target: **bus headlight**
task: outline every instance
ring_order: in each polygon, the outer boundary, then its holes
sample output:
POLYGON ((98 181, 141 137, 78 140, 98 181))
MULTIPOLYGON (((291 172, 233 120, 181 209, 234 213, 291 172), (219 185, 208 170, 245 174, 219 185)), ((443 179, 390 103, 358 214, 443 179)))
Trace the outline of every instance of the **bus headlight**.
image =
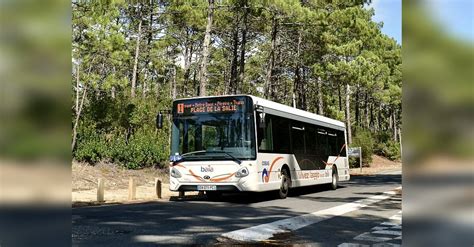
POLYGON ((174 167, 172 167, 170 174, 172 177, 176 178, 180 178, 182 176, 180 172, 174 167))
POLYGON ((249 172, 247 168, 245 167, 243 167, 239 169, 236 174, 236 177, 243 177, 248 176, 249 172))

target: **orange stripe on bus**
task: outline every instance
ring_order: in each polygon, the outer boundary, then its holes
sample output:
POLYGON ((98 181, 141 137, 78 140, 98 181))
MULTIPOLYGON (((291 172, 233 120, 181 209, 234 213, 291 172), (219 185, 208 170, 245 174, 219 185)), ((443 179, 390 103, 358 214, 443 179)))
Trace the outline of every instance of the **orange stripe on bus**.
POLYGON ((189 171, 192 176, 200 181, 204 181, 204 179, 197 175, 192 172, 193 171, 189 169, 189 171))
POLYGON ((215 182, 220 182, 232 177, 233 176, 236 174, 234 173, 230 174, 228 176, 220 178, 211 178, 210 181, 215 182))

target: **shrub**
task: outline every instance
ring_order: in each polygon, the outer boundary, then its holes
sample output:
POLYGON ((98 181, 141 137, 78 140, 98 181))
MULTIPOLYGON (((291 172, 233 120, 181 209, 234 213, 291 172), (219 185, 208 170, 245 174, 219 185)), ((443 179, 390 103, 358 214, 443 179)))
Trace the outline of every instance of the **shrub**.
POLYGON ((383 156, 391 160, 398 160, 401 158, 400 151, 400 147, 399 143, 392 140, 389 140, 383 143, 379 143, 376 145, 375 152, 378 155, 383 156))
POLYGON ((162 130, 156 130, 154 125, 157 109, 166 109, 170 102, 157 102, 147 99, 138 98, 131 100, 125 100, 120 95, 115 99, 111 98, 106 95, 100 95, 90 99, 90 105, 85 109, 79 124, 76 147, 73 151, 73 156, 77 161, 86 162, 92 164, 102 161, 107 161, 116 163, 130 169, 137 169, 142 167, 158 165, 163 168, 169 154, 169 149, 168 145, 169 137, 169 123, 166 121, 162 130))
POLYGON ((372 136, 370 132, 366 130, 358 129, 355 130, 355 134, 353 137, 351 147, 361 147, 362 151, 362 160, 363 164, 370 164, 372 161, 372 157, 374 149, 374 141, 372 136))

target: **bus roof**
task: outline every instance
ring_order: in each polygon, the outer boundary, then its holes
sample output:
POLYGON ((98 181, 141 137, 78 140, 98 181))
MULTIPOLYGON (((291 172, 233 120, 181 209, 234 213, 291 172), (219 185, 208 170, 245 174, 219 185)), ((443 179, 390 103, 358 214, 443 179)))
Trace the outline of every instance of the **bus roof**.
POLYGON ((178 100, 182 100, 202 98, 210 98, 240 96, 246 96, 251 98, 254 104, 263 107, 264 112, 291 119, 309 123, 316 124, 327 127, 334 128, 341 130, 345 130, 345 124, 340 121, 302 110, 285 105, 258 97, 251 95, 231 95, 211 96, 207 96, 188 98, 176 99, 178 100))
POLYGON ((333 119, 316 114, 306 111, 275 102, 258 97, 250 95, 247 96, 251 97, 254 103, 264 108, 264 112, 272 113, 280 116, 300 121, 305 122, 313 123, 321 125, 328 127, 334 127, 338 129, 345 129, 345 125, 343 122, 333 119))

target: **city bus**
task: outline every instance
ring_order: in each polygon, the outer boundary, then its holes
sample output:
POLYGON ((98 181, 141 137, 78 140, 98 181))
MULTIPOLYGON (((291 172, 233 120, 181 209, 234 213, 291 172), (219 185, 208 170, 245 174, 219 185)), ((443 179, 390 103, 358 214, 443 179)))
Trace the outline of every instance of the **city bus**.
MULTIPOLYGON (((172 105, 171 122, 170 191, 204 191, 210 197, 219 197, 223 192, 240 191, 261 192, 274 190, 279 198, 286 198, 291 188, 321 184, 327 184, 333 189, 337 189, 339 181, 346 181, 350 179, 349 164, 347 156, 345 123, 336 120, 250 95, 234 95, 228 96, 199 97, 175 100, 172 105)), ((163 127, 163 116, 160 112, 157 117, 157 126, 163 127)))

